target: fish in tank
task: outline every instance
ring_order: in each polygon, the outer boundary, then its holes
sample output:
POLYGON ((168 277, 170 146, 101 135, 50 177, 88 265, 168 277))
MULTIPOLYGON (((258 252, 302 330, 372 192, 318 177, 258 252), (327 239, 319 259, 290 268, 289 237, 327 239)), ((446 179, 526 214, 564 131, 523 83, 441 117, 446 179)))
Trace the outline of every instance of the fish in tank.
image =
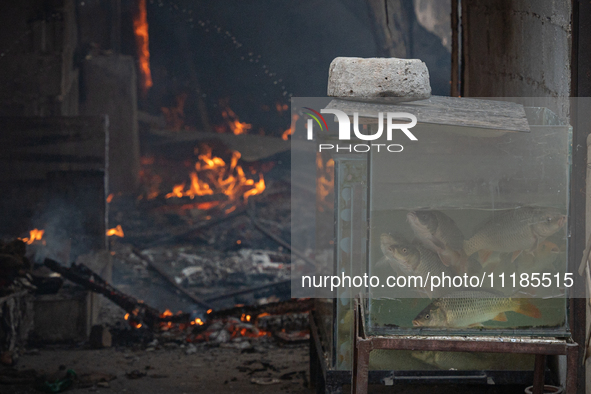
POLYGON ((509 209, 394 210, 373 215, 372 234, 379 234, 379 253, 374 239, 370 248, 376 262, 369 268, 383 280, 390 275, 414 275, 427 279, 428 275, 485 275, 486 280, 477 288, 440 287, 434 290, 428 288, 378 290, 369 295, 369 326, 376 328, 422 328, 452 330, 457 329, 559 327, 564 324, 566 306, 563 280, 556 281, 557 275, 566 271, 566 216, 559 209, 552 207, 522 206, 509 209), (551 278, 549 286, 530 283, 533 273, 546 274, 545 279, 551 278), (521 280, 523 273, 528 278, 527 283, 521 280))

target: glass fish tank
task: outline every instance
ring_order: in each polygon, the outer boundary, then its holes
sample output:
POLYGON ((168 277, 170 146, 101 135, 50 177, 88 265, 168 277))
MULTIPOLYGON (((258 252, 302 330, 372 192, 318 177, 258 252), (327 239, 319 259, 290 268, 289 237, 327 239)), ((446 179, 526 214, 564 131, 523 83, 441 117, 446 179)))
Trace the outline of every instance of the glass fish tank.
MULTIPOLYGON (((333 261, 333 274, 341 279, 368 276, 363 285, 333 287, 332 297, 317 299, 316 321, 332 369, 350 370, 353 351, 353 297, 360 296, 364 305, 366 335, 471 335, 564 337, 569 335, 567 294, 574 278, 568 271, 568 218, 572 128, 547 108, 525 106, 517 102, 434 97, 429 100, 405 103, 371 102, 332 100, 326 108, 342 111, 368 136, 383 130, 382 136, 364 144, 383 144, 381 149, 324 149, 317 153, 316 255, 333 261), (387 135, 386 113, 410 113, 416 116, 417 124, 410 129, 416 141, 396 129, 387 135), (389 150, 391 144, 403 147, 389 150)), ((376 350, 370 354, 370 370, 475 370, 532 371, 534 356, 522 355, 376 350)), ((344 144, 335 134, 318 137, 326 146, 344 144)))

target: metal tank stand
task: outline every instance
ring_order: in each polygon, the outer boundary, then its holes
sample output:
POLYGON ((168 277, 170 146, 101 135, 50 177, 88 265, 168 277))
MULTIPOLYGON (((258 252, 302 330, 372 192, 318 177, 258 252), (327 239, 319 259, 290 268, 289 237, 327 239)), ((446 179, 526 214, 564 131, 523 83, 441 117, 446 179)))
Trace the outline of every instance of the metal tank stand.
MULTIPOLYGON (((496 336, 432 336, 406 335, 384 336, 369 336, 365 335, 364 310, 363 303, 356 297, 354 307, 354 329, 355 343, 353 355, 352 390, 353 394, 368 394, 368 378, 370 351, 378 349, 426 351, 469 352, 535 354, 534 380, 533 394, 543 394, 546 355, 567 355, 566 394, 576 394, 577 374, 578 345, 569 338, 500 337, 496 336)), ((396 380, 395 374, 392 379, 396 380)))

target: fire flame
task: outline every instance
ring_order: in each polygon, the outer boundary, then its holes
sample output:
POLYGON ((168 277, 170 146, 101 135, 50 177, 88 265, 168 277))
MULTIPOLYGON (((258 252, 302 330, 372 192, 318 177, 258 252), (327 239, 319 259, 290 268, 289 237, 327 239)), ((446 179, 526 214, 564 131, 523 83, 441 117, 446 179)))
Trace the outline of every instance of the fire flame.
MULTIPOLYGON (((257 315, 251 315, 244 313, 239 320, 235 319, 219 319, 214 320, 224 324, 224 329, 230 333, 231 338, 242 337, 254 338, 266 336, 271 336, 270 332, 263 330, 258 327, 258 323, 259 319, 265 316, 269 316, 269 313, 264 313, 257 315)), ((182 332, 188 329, 192 331, 194 326, 203 326, 207 323, 200 318, 196 318, 188 323, 175 323, 172 321, 163 321, 159 323, 159 331, 169 331, 173 330, 177 332, 182 332)), ((196 334, 191 334, 185 339, 189 342, 195 342, 208 341, 212 331, 207 331, 196 334)), ((138 315, 138 311, 135 310, 130 313, 125 314, 124 318, 133 328, 139 328, 143 325, 133 318, 138 315)), ((164 319, 173 317, 175 315, 168 309, 160 314, 160 318, 164 319)), ((210 309, 205 313, 209 314, 213 311, 210 309)), ((179 310, 178 315, 183 313, 179 310)))
POLYGON ((106 231, 106 235, 109 236, 115 236, 123 238, 124 237, 124 233, 122 229, 121 225, 118 225, 114 228, 112 228, 106 231))
MULTIPOLYGON (((239 152, 233 151, 229 166, 224 160, 219 157, 213 156, 211 148, 205 144, 202 149, 203 153, 198 156, 198 161, 195 165, 195 171, 190 173, 191 183, 187 188, 185 183, 175 185, 171 193, 166 194, 165 198, 178 197, 176 198, 212 195, 215 193, 221 193, 227 195, 230 202, 236 202, 241 196, 245 203, 250 196, 261 194, 265 189, 265 182, 262 174, 259 174, 259 181, 256 182, 252 179, 246 177, 244 171, 238 162, 241 156, 239 152)), ((206 209, 211 208, 219 204, 218 202, 206 202, 198 205, 198 209, 206 209)), ((236 208, 228 208, 229 213, 236 208)))
POLYGON ((136 41, 139 63, 141 86, 144 95, 153 85, 151 74, 150 65, 149 38, 148 30, 147 13, 146 0, 138 0, 138 9, 133 18, 133 24, 136 41))
POLYGON ((35 228, 34 230, 30 230, 30 234, 29 237, 22 238, 18 238, 27 244, 28 245, 32 244, 36 241, 40 241, 44 242, 42 243, 45 244, 45 241, 41 241, 45 230, 40 230, 35 228))
POLYGON ((299 118, 298 114, 295 114, 295 112, 292 116, 290 128, 285 130, 282 136, 283 141, 284 140, 288 140, 288 137, 293 134, 293 133, 295 129, 295 124, 296 122, 299 118))
MULTIPOLYGON (((236 135, 245 134, 252 128, 252 124, 241 122, 235 112, 229 107, 225 101, 221 101, 220 105, 222 108, 222 116, 226 122, 226 126, 236 135)), ((226 131, 226 128, 223 126, 216 127, 216 131, 221 133, 226 131)))

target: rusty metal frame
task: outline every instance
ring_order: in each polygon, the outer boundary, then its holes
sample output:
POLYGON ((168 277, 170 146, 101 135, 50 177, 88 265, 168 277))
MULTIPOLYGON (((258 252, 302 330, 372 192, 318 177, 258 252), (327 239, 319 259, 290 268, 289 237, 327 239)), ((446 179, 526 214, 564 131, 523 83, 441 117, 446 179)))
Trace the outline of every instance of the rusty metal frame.
POLYGON ((534 394, 542 394, 544 385, 545 365, 546 355, 567 355, 567 365, 566 394, 575 394, 577 389, 577 376, 578 344, 569 339, 514 337, 504 337, 490 336, 486 337, 462 336, 452 337, 399 335, 395 336, 367 336, 365 333, 363 313, 363 303, 356 297, 354 309, 354 330, 355 342, 353 358, 352 385, 352 393, 357 394, 367 394, 368 388, 369 357, 371 350, 380 349, 428 351, 471 352, 509 353, 536 354, 534 374, 534 394))
MULTIPOLYGON (((455 384, 462 383, 484 385, 497 384, 501 385, 512 384, 526 385, 533 381, 534 377, 533 371, 484 370, 480 371, 458 371, 442 370, 436 371, 398 370, 369 370, 369 384, 392 385, 396 382, 407 384, 455 384)), ((331 368, 331 356, 323 346, 321 339, 321 333, 316 324, 315 311, 310 312, 310 380, 311 386, 316 388, 316 393, 323 394, 343 394, 343 385, 351 384, 352 370, 340 370, 331 368)), ((547 383, 554 384, 551 378, 547 383)))
MULTIPOLYGON (((589 107, 573 99, 571 103, 571 123, 574 127, 571 188, 571 232, 573 238, 570 243, 570 255, 576 257, 572 261, 577 261, 577 256, 581 256, 586 245, 586 196, 585 192, 587 164, 587 137, 591 133, 584 119, 588 116, 589 107)), ((591 2, 582 0, 571 0, 572 13, 571 78, 571 97, 591 97, 591 63, 589 56, 591 49, 591 2)), ((587 314, 586 298, 571 298, 571 326, 573 338, 581 344, 585 343, 587 314)), ((584 352, 580 352, 578 376, 578 394, 586 393, 586 363, 582 356, 584 352)), ((576 275, 577 279, 574 285, 584 287, 584 280, 576 275)), ((576 268, 572 267, 570 272, 576 272, 576 268)))

